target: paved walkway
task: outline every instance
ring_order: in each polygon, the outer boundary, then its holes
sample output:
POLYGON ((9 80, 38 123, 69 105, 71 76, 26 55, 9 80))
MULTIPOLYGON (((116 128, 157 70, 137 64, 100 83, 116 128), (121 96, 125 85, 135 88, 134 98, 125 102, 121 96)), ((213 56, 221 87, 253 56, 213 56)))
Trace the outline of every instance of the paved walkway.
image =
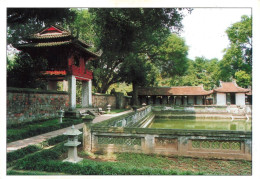
MULTIPOLYGON (((36 136, 25 139, 12 142, 7 144, 7 152, 9 152, 17 150, 21 148, 23 148, 29 145, 32 145, 40 143, 50 138, 55 137, 59 135, 61 135, 67 131, 70 127, 69 127, 61 129, 36 136)), ((93 120, 93 123, 97 123, 111 118, 117 116, 130 112, 131 110, 127 111, 125 111, 120 113, 112 114, 106 114, 98 116, 93 120)), ((79 129, 83 128, 83 123, 75 125, 75 128, 79 129)))

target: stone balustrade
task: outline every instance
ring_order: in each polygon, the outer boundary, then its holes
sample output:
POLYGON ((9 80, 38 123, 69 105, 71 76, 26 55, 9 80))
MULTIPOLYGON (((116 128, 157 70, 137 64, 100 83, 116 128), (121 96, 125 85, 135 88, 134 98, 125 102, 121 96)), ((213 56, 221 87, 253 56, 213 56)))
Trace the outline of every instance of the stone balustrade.
POLYGON ((91 136, 91 146, 90 148, 91 152, 111 153, 116 152, 128 152, 152 154, 159 154, 169 156, 178 156, 199 157, 208 158, 231 159, 236 159, 251 160, 252 148, 252 133, 245 131, 220 131, 200 130, 166 129, 142 128, 144 121, 151 120, 154 115, 150 106, 146 106, 136 111, 95 124, 91 126, 90 134, 91 136))

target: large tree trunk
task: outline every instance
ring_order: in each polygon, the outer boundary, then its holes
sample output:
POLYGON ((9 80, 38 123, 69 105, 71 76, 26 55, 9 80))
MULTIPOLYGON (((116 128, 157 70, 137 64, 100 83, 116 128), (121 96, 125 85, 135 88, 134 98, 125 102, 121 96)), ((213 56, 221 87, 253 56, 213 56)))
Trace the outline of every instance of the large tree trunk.
POLYGON ((137 106, 138 104, 138 87, 137 83, 133 81, 132 83, 133 85, 132 84, 133 88, 133 95, 132 93, 133 97, 132 95, 133 102, 133 106, 137 106))

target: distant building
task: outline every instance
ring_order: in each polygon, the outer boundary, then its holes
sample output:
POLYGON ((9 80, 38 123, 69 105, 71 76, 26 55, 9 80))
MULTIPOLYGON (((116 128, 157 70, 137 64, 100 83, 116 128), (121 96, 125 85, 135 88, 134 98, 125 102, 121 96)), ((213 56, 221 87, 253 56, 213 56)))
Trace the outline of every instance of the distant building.
POLYGON ((139 102, 142 104, 142 103, 151 104, 162 104, 181 105, 207 105, 206 100, 208 95, 212 94, 212 91, 208 91, 204 90, 203 86, 178 86, 176 87, 157 87, 143 88, 139 88, 138 91, 139 102))
POLYGON ((220 87, 215 89, 213 89, 213 103, 217 105, 229 105, 227 104, 236 105, 245 105, 245 96, 249 91, 249 89, 246 89, 238 86, 235 81, 231 82, 224 82, 220 81, 220 87))
POLYGON ((220 81, 220 87, 214 89, 209 91, 204 90, 203 86, 187 86, 165 87, 153 87, 139 88, 138 91, 139 105, 144 103, 149 104, 155 104, 184 105, 212 105, 210 104, 217 105, 246 105, 246 101, 248 104, 252 104, 252 92, 250 89, 246 89, 238 86, 235 81, 231 82, 224 82, 220 81))

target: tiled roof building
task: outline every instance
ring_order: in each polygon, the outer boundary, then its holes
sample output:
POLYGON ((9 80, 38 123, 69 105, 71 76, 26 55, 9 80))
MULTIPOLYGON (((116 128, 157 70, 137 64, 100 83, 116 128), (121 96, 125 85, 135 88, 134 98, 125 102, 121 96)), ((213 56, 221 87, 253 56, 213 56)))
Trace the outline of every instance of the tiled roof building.
POLYGON ((82 81, 82 107, 92 106, 92 100, 91 93, 93 74, 88 68, 87 62, 96 58, 100 56, 100 54, 93 52, 89 49, 91 45, 73 36, 70 32, 59 26, 55 25, 49 25, 37 32, 27 37, 27 41, 20 44, 14 45, 18 49, 28 53, 34 59, 46 59, 48 63, 45 71, 42 71, 43 79, 47 81, 47 90, 57 90, 57 85, 58 81, 63 81, 63 91, 70 91, 70 108, 75 110, 76 106, 76 80, 82 81))
POLYGON ((138 94, 140 103, 157 104, 164 104, 187 105, 197 105, 208 104, 223 105, 232 104, 241 105, 245 105, 245 94, 249 100, 252 94, 251 90, 243 88, 238 86, 235 81, 231 82, 224 82, 220 81, 220 87, 207 91, 201 86, 187 86, 165 87, 154 87, 138 88, 138 94), (212 97, 209 96, 214 96, 212 97))
POLYGON ((138 94, 140 102, 140 103, 157 104, 164 104, 185 105, 193 105, 195 104, 200 105, 205 104, 208 102, 206 98, 208 96, 213 92, 204 90, 203 86, 177 86, 175 87, 161 87, 143 88, 139 88, 138 90, 138 94))
POLYGON ((163 96, 165 95, 170 96, 192 96, 209 95, 214 91, 208 91, 204 90, 203 86, 178 86, 174 87, 161 87, 143 88, 139 88, 138 91, 138 95, 146 95, 150 96, 154 95, 163 96))
POLYGON ((231 82, 222 82, 221 80, 220 85, 220 87, 213 90, 215 92, 219 92, 234 93, 245 93, 249 92, 249 89, 246 89, 238 86, 235 81, 231 82))

